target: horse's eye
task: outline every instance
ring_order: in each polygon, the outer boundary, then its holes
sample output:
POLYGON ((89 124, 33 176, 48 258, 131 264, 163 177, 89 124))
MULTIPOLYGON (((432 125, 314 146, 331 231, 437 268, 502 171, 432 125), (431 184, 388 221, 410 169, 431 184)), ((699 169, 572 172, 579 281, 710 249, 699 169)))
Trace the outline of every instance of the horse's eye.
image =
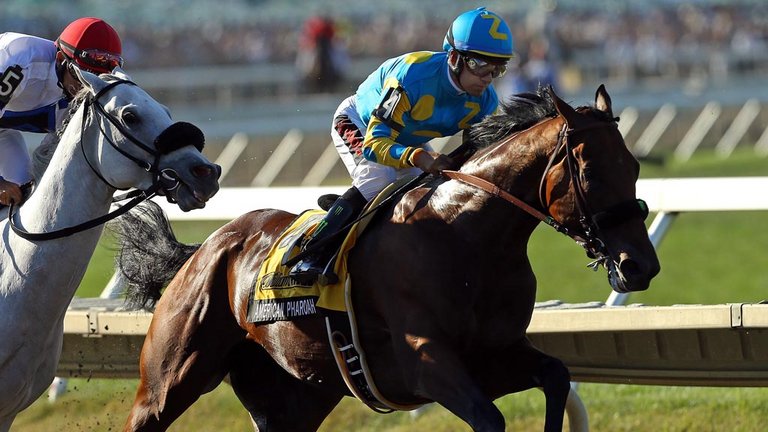
POLYGON ((583 181, 589 184, 594 185, 599 182, 599 180, 592 170, 588 168, 584 168, 581 172, 581 176, 583 181))
POLYGON ((122 115, 123 122, 128 126, 132 126, 138 123, 139 122, 139 118, 138 117, 134 112, 130 111, 125 111, 122 115))

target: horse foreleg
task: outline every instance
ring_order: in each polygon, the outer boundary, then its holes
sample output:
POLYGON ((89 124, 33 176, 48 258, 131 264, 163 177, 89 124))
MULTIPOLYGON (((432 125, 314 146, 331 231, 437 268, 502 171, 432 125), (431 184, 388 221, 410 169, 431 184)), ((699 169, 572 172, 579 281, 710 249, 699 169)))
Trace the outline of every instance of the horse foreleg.
POLYGON ((249 412, 253 421, 255 430, 259 432, 293 432, 316 431, 327 416, 343 397, 340 393, 303 382, 288 373, 274 361, 262 347, 249 341, 239 345, 232 355, 232 364, 230 372, 230 382, 240 401, 249 412))
POLYGON ((539 373, 537 377, 540 381, 546 400, 545 432, 560 432, 562 429, 566 404, 570 388, 570 375, 564 364, 556 358, 544 355, 541 360, 539 373))
POLYGON ((5 417, 7 418, 0 417, 0 432, 5 432, 9 431, 11 425, 15 417, 15 415, 9 418, 5 417))
POLYGON ((507 347, 502 350, 488 353, 474 363, 472 368, 487 393, 494 399, 501 396, 526 390, 535 387, 539 387, 543 390, 546 400, 545 432, 560 432, 563 426, 565 409, 570 387, 570 375, 565 365, 559 360, 542 352, 531 345, 527 339, 523 339, 517 344, 507 347))
POLYGON ((436 402, 469 424, 474 431, 489 432, 503 432, 505 428, 505 421, 501 413, 469 373, 465 365, 452 349, 445 344, 436 341, 423 339, 409 345, 417 350, 410 352, 402 364, 407 366, 409 362, 416 361, 412 366, 404 368, 413 371, 406 374, 406 380, 414 382, 416 386, 413 390, 416 395, 436 402), (417 358, 411 357, 415 353, 417 358))

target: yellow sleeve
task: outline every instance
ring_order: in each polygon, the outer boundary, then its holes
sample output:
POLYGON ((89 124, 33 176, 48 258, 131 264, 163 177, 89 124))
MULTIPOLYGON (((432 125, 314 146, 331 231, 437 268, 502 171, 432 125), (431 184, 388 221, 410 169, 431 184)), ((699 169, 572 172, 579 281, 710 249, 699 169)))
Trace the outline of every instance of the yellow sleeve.
MULTIPOLYGON (((363 155, 367 160, 399 169, 413 166, 411 162, 411 157, 418 147, 405 146, 396 142, 397 137, 404 126, 403 115, 411 109, 411 104, 405 92, 398 88, 399 92, 395 104, 384 118, 378 115, 373 115, 370 120, 366 132, 362 149, 363 155)), ((391 88, 399 87, 398 82, 390 83, 391 88)), ((390 101, 385 100, 382 105, 386 103, 390 101)))

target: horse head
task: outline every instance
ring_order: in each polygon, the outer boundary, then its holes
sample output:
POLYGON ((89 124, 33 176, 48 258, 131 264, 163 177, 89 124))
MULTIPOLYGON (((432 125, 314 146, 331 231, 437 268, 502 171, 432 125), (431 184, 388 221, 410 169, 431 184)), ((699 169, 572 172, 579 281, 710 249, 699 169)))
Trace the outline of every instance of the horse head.
POLYGON ((550 89, 550 95, 561 120, 558 127, 558 138, 540 185, 540 200, 547 213, 567 230, 596 260, 594 264, 602 264, 607 270, 611 287, 618 292, 647 290, 651 279, 660 271, 660 265, 654 248, 649 239, 644 222, 649 210, 643 201, 637 199, 635 186, 639 175, 639 163, 628 149, 618 129, 612 110, 611 98, 602 84, 596 91, 594 107, 573 108, 562 100, 550 89))
POLYGON ((65 311, 81 281, 100 236, 103 223, 119 215, 149 195, 162 191, 185 211, 202 207, 218 190, 219 169, 201 154, 204 142, 203 133, 192 124, 172 122, 168 110, 137 86, 120 70, 99 76, 73 68, 83 87, 70 104, 69 117, 59 130, 58 141, 52 136, 34 152, 40 176, 33 193, 23 205, 15 209, 13 204, 2 215, 8 219, 0 222, 0 317, 5 333, 0 342, 0 431, 7 431, 17 413, 30 405, 51 383, 58 361, 63 339, 62 328, 65 311), (137 188, 145 191, 132 191, 133 201, 114 211, 108 213, 115 189, 137 188))
POLYGON ((116 189, 125 189, 133 187, 166 195, 169 201, 174 202, 184 211, 202 207, 219 190, 218 179, 221 172, 220 167, 212 163, 203 155, 204 135, 196 126, 183 122, 173 122, 168 110, 131 81, 119 67, 112 74, 99 76, 78 69, 74 69, 84 88, 86 112, 92 122, 96 123, 100 132, 99 144, 94 148, 83 150, 89 165, 104 182, 116 189))

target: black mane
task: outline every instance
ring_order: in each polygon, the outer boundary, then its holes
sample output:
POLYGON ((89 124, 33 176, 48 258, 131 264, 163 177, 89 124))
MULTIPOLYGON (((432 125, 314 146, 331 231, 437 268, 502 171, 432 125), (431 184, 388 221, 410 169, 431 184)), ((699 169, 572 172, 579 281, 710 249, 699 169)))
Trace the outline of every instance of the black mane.
POLYGON ((473 126, 469 131, 469 139, 477 149, 487 147, 516 132, 526 129, 548 117, 555 117, 557 113, 554 103, 548 91, 540 86, 535 93, 522 93, 514 95, 505 101, 499 101, 499 112, 486 118, 473 126))

